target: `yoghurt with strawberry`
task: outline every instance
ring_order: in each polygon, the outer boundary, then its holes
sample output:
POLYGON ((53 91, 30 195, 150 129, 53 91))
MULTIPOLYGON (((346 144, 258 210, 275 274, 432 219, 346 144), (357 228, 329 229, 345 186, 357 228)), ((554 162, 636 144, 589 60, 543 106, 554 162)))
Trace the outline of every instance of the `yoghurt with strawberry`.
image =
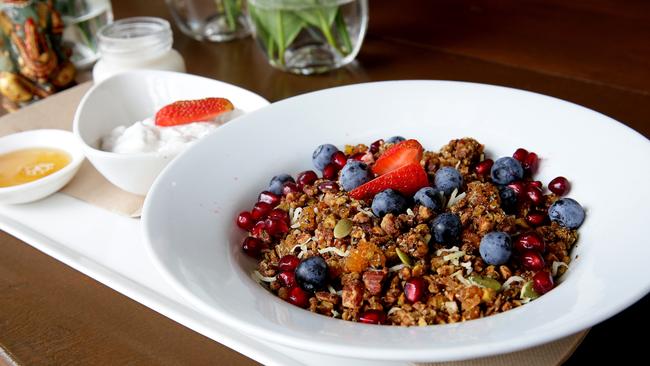
POLYGON ((198 100, 179 101, 166 106, 159 110, 154 118, 148 118, 134 123, 130 126, 118 126, 101 139, 101 150, 123 154, 144 153, 157 153, 165 155, 176 155, 193 143, 217 129, 221 125, 227 122, 242 112, 235 109, 231 102, 224 98, 207 98, 198 100))

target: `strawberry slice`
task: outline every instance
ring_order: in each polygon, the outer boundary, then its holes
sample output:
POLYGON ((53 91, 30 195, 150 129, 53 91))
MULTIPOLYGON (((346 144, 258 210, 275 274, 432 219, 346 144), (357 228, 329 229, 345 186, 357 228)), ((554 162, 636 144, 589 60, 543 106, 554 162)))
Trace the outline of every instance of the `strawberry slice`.
POLYGON ((172 126, 202 121, 208 121, 223 113, 234 110, 234 106, 228 99, 212 97, 202 99, 177 101, 162 108, 156 113, 155 122, 156 126, 172 126))
POLYGON ((427 174, 422 166, 418 163, 412 163, 380 176, 356 188, 350 192, 350 197, 358 200, 372 198, 376 194, 390 188, 398 191, 408 197, 412 196, 416 192, 421 188, 429 185, 427 174))
POLYGON ((422 158, 423 152, 423 147, 417 140, 411 139, 396 144, 382 154, 377 160, 371 170, 377 175, 383 175, 406 165, 414 163, 419 163, 422 158))

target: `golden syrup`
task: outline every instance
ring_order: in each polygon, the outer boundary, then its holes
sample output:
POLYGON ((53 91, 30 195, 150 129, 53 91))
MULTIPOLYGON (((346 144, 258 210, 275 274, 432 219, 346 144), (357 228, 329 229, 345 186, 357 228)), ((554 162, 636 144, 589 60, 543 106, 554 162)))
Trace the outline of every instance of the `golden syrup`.
POLYGON ((71 159, 70 155, 62 150, 54 148, 29 148, 14 151, 0 155, 0 187, 6 187, 18 185, 34 181, 56 172, 63 168, 70 163, 71 159))

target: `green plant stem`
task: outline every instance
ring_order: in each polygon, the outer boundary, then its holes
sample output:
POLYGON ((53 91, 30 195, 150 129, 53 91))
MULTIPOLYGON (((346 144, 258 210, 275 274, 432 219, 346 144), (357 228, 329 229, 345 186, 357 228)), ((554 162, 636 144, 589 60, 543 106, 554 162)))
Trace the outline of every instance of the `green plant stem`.
POLYGON ((285 60, 284 55, 286 48, 287 45, 285 45, 283 40, 285 39, 284 33, 283 24, 282 10, 277 10, 277 22, 279 39, 280 41, 278 45, 278 60, 282 66, 283 65, 285 64, 285 60))
POLYGON ((223 0, 223 5, 229 29, 233 32, 236 30, 236 20, 235 13, 238 12, 237 5, 236 3, 232 3, 231 0, 223 0))
POLYGON ((352 52, 352 44, 347 28, 345 21, 341 13, 340 9, 339 9, 335 18, 336 27, 342 41, 344 45, 343 50, 345 56, 351 52, 352 52))
POLYGON ((272 36, 269 33, 268 37, 267 46, 267 53, 269 57, 270 60, 273 60, 274 58, 275 43, 272 36))
POLYGON ((318 16, 321 30, 326 39, 329 44, 340 52, 343 53, 336 42, 331 32, 330 27, 325 18, 320 10, 318 10, 318 16))

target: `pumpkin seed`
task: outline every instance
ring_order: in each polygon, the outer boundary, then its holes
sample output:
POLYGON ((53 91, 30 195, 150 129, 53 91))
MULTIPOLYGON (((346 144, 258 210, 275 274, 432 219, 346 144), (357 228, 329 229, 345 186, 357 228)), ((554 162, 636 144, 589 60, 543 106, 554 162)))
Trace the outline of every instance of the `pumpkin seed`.
POLYGON ((398 256, 402 263, 407 266, 410 267, 412 266, 411 260, 408 254, 405 253, 398 248, 395 249, 398 256))
POLYGON ((351 220, 347 219, 340 219, 336 224, 334 228, 334 237, 338 239, 341 239, 349 235, 352 230, 353 223, 351 220))
POLYGON ((501 283, 498 281, 492 278, 484 276, 478 275, 472 275, 468 277, 468 281, 474 285, 475 285, 486 288, 490 288, 498 292, 501 288, 501 283))
POLYGON ((525 299, 529 299, 533 300, 539 297, 540 295, 534 290, 532 281, 527 281, 523 286, 521 290, 520 297, 520 298, 525 299))

